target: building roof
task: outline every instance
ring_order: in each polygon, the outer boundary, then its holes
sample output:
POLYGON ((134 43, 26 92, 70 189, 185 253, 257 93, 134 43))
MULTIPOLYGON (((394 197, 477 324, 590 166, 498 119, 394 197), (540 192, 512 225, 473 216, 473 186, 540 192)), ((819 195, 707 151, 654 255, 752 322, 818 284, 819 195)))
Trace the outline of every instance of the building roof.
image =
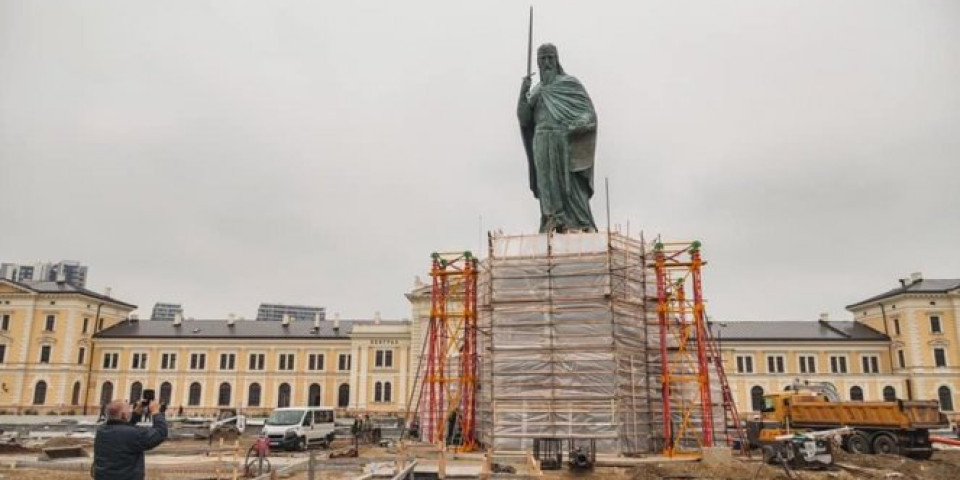
POLYGON ((109 302, 134 309, 138 308, 136 305, 130 304, 67 282, 45 281, 25 281, 19 282, 8 279, 0 279, 0 282, 8 283, 20 288, 37 293, 50 294, 78 294, 109 302))
POLYGON ((711 327, 715 338, 720 338, 721 341, 728 340, 765 341, 889 341, 888 336, 863 324, 852 321, 821 321, 731 321, 723 323, 712 322, 711 327))
MULTIPOLYGON (((313 322, 293 321, 285 326, 280 322, 268 321, 236 320, 231 327, 228 320, 184 320, 180 326, 168 321, 126 320, 95 334, 99 338, 203 338, 212 339, 255 338, 260 339, 321 338, 328 339, 349 338, 355 326, 377 324, 372 320, 339 320, 339 329, 333 329, 337 321, 319 321, 319 328, 315 330, 313 322)), ((406 325, 408 322, 382 321, 379 325, 406 325)))
POLYGON ((914 293, 946 293, 950 291, 960 289, 960 279, 921 279, 867 299, 847 306, 847 309, 853 308, 881 300, 903 294, 914 293))

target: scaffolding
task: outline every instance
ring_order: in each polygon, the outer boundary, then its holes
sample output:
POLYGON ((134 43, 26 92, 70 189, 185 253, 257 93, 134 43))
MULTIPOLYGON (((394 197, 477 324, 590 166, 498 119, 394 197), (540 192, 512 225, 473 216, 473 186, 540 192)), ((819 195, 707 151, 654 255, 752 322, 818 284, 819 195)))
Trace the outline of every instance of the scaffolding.
POLYGON ((695 241, 690 243, 656 243, 654 247, 654 267, 656 278, 660 355, 664 360, 661 376, 662 423, 664 444, 663 453, 669 456, 697 452, 703 447, 713 446, 714 436, 710 375, 707 351, 709 347, 702 292, 700 242, 695 241), (692 289, 693 299, 686 298, 687 287, 692 289))
POLYGON ((726 429, 714 427, 714 419, 733 417, 734 425, 740 425, 723 373, 722 362, 707 326, 702 289, 700 242, 652 244, 617 232, 552 235, 488 235, 488 257, 480 263, 468 253, 433 255, 430 319, 424 322, 424 340, 416 378, 420 383, 416 399, 422 440, 439 446, 458 445, 467 450, 481 444, 496 451, 530 451, 536 442, 591 442, 598 452, 628 455, 648 453, 691 454, 730 438, 726 429))
POLYGON ((425 441, 441 446, 456 445, 459 451, 470 451, 477 447, 476 428, 478 362, 477 347, 477 282, 478 262, 469 251, 460 253, 432 253, 432 279, 430 316, 425 341, 426 360, 418 405, 421 429, 425 441))

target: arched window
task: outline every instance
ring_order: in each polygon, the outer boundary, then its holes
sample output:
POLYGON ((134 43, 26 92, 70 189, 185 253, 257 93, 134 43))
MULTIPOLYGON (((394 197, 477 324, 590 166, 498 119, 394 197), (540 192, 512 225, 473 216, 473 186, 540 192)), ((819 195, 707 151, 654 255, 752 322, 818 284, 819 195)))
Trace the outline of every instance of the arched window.
POLYGON ((938 396, 942 412, 943 411, 954 411, 953 404, 952 393, 949 387, 945 386, 941 386, 938 390, 938 396))
POLYGON ((102 386, 100 400, 101 405, 105 405, 109 403, 113 400, 113 391, 114 387, 112 382, 108 381, 105 381, 102 386))
POLYGON ((168 405, 170 405, 172 396, 172 385, 168 382, 163 382, 160 387, 159 394, 159 398, 161 403, 168 405))
POLYGON ((33 405, 43 405, 45 402, 47 390, 47 382, 40 380, 42 381, 38 381, 35 387, 33 401, 33 405))
POLYGON ((201 401, 201 395, 202 391, 200 383, 194 382, 189 386, 189 391, 188 406, 199 406, 201 401))
POLYGON ((224 382, 219 386, 218 405, 221 406, 229 406, 231 401, 231 386, 228 382, 224 382))
POLYGON ((131 384, 130 390, 129 401, 132 403, 137 402, 141 399, 142 393, 143 388, 141 382, 138 381, 131 384))
POLYGON ((261 398, 261 386, 257 383, 253 383, 249 386, 248 393, 248 406, 252 407, 256 407, 260 406, 261 398))
POLYGON ((291 388, 289 384, 283 382, 278 389, 278 397, 277 404, 278 408, 289 407, 290 405, 291 388))
POLYGON ((350 398, 350 389, 349 384, 345 383, 339 386, 338 393, 338 407, 344 408, 349 406, 350 398))
POLYGON ((310 385, 308 393, 308 406, 319 406, 322 404, 321 389, 319 384, 315 383, 310 385))
POLYGON ((385 382, 384 385, 384 402, 391 402, 392 400, 392 386, 391 382, 385 382))
POLYGON ((863 391, 861 387, 857 386, 850 387, 850 397, 851 401, 864 401, 863 391))
POLYGON ((377 402, 381 402, 383 401, 382 396, 382 392, 383 388, 381 382, 376 382, 375 385, 375 390, 374 401, 377 402))
POLYGON ((78 381, 74 383, 71 398, 71 405, 75 406, 79 405, 80 400, 81 386, 80 382, 78 381))
POLYGON ((890 386, 885 386, 882 391, 884 401, 891 402, 896 400, 896 391, 894 387, 890 386))
POLYGON ((764 406, 764 389, 759 386, 755 386, 750 389, 751 397, 751 406, 753 411, 762 411, 764 406))

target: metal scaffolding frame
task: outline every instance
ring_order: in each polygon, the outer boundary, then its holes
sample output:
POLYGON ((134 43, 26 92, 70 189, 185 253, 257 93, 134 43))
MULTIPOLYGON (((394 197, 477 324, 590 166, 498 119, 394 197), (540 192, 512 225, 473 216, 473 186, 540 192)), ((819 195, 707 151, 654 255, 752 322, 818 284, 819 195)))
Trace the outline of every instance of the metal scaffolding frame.
POLYGON ((471 451, 477 447, 476 425, 478 364, 477 343, 477 285, 478 261, 468 251, 457 253, 432 253, 431 275, 432 279, 430 317, 425 342, 426 360, 418 405, 424 441, 442 446, 456 445, 459 451, 471 451))
POLYGON ((669 243, 657 242, 654 247, 654 270, 656 275, 658 320, 661 358, 665 359, 661 375, 661 392, 664 448, 663 453, 669 456, 698 452, 700 448, 713 446, 714 436, 710 375, 708 357, 709 346, 702 291, 700 241, 685 243, 669 243), (693 299, 686 298, 687 287, 693 290, 693 299), (699 430, 694 424, 699 419, 699 430))
POLYGON ((688 454, 730 438, 725 428, 715 429, 713 420, 731 414, 738 425, 718 351, 707 327, 704 305, 699 242, 652 244, 616 232, 551 235, 488 235, 488 257, 479 263, 470 253, 433 254, 430 316, 423 347, 423 369, 417 408, 423 440, 443 446, 457 444, 468 450, 480 444, 497 451, 531 450, 535 439, 593 440, 598 451, 628 455, 645 453, 688 454))

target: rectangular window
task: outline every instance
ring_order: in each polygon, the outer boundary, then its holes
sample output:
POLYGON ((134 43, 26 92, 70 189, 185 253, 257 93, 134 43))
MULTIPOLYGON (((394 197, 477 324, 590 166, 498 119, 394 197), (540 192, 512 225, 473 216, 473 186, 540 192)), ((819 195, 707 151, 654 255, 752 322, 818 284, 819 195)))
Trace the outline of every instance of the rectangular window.
POLYGON ((295 357, 294 354, 279 354, 279 370, 294 370, 295 357))
POLYGON ((0 330, 5 331, 9 331, 11 314, 3 314, 1 315, 0 316, 0 330))
POLYGON ((340 354, 338 358, 338 370, 343 371, 349 371, 351 367, 351 354, 340 354))
POLYGON ((799 355, 800 371, 802 373, 807 373, 811 374, 816 373, 816 357, 811 355, 799 355))
POLYGON ((51 346, 47 345, 41 346, 40 359, 40 363, 50 363, 51 351, 51 346))
POLYGON ((136 370, 143 370, 147 369, 147 353, 133 353, 132 358, 131 369, 136 370))
POLYGON ((161 356, 161 369, 166 370, 176 370, 176 353, 163 353, 161 356))
POLYGON ((99 331, 103 329, 104 324, 104 320, 103 318, 99 318, 97 324, 97 331, 99 331))
POLYGON ((202 353, 192 353, 190 360, 190 370, 201 370, 205 369, 205 362, 206 354, 202 353))
POLYGON ((324 354, 309 354, 309 370, 317 370, 322 371, 324 368, 324 354))
POLYGON ((393 368, 393 350, 377 350, 375 353, 375 367, 382 368, 393 368))
POLYGON ((942 331, 940 317, 936 315, 933 315, 929 317, 931 332, 937 334, 943 333, 942 331))
POLYGON ((945 349, 941 348, 934 348, 934 352, 935 366, 938 367, 943 367, 947 366, 946 358, 945 353, 945 349))
POLYGON ((234 370, 235 366, 236 354, 232 353, 221 353, 220 356, 220 370, 234 370))
POLYGON ((85 359, 85 349, 84 347, 80 347, 78 351, 77 364, 83 364, 85 359))
POLYGON ((753 365, 752 360, 754 359, 750 356, 736 356, 737 372, 740 373, 753 373, 753 365))
POLYGON ((838 373, 843 374, 847 373, 847 358, 843 356, 830 356, 831 372, 834 373, 838 373))
POLYGON ((117 353, 105 353, 103 359, 103 369, 117 369, 119 354, 117 353))
POLYGON ((784 356, 768 356, 767 361, 768 373, 785 373, 784 362, 784 356))
POLYGON ((900 368, 905 368, 905 356, 903 350, 899 350, 897 351, 898 357, 898 363, 900 368))
POLYGON ((54 331, 55 327, 56 318, 55 315, 47 315, 46 318, 45 327, 45 331, 51 332, 54 331))
POLYGON ((862 364, 862 369, 863 373, 879 373, 879 356, 861 356, 862 364))
POLYGON ((264 370, 265 362, 265 354, 261 353, 252 353, 249 355, 249 359, 248 370, 264 370))
POLYGON ((0 363, 4 363, 5 361, 6 345, 0 344, 0 363))
POLYGON ((82 333, 86 334, 88 330, 89 324, 89 318, 83 318, 82 327, 82 333))
POLYGON ((896 335, 900 335, 901 334, 900 323, 898 318, 893 318, 894 331, 896 335))

